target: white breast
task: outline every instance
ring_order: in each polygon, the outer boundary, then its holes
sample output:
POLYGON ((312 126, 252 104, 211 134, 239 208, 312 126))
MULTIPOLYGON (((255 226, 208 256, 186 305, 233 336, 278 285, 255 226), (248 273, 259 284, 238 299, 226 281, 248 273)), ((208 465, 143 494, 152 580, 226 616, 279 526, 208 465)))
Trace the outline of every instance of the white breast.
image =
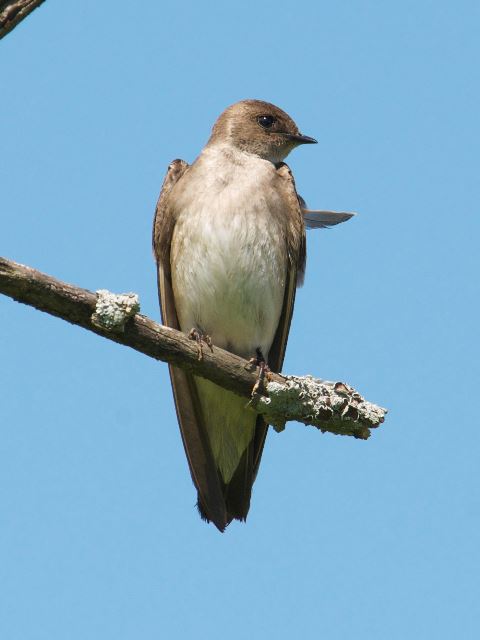
POLYGON ((233 163, 226 161, 225 154, 210 150, 206 157, 198 160, 198 169, 191 177, 191 188, 184 190, 172 241, 171 253, 172 279, 177 312, 182 330, 187 331, 194 327, 211 336, 214 344, 246 357, 254 356, 257 346, 267 356, 277 328, 282 308, 286 275, 286 250, 281 218, 272 214, 273 208, 282 205, 272 187, 272 173, 275 169, 271 163, 244 154, 233 163))

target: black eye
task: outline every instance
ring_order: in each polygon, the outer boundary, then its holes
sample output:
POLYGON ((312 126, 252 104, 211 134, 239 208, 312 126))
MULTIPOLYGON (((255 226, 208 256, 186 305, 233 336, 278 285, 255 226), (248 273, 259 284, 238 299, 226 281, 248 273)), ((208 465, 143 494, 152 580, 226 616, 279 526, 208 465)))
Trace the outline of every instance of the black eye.
POLYGON ((276 121, 276 117, 269 115, 262 115, 257 118, 258 122, 263 128, 267 129, 271 128, 276 121))

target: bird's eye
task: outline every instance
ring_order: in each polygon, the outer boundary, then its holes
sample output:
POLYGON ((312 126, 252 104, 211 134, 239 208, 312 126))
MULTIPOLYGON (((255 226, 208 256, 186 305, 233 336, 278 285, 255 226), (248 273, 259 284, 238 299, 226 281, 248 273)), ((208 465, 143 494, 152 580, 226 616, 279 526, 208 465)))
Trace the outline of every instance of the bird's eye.
POLYGON ((276 121, 276 117, 269 115, 262 115, 257 118, 258 122, 263 128, 267 129, 271 128, 276 121))

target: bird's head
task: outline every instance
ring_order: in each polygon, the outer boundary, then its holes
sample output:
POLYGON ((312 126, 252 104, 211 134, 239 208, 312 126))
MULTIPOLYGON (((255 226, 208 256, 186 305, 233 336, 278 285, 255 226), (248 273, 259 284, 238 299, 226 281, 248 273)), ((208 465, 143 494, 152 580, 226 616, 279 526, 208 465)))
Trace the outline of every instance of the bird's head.
POLYGON ((223 112, 217 120, 213 128, 210 140, 210 144, 226 143, 239 149, 275 163, 280 162, 298 145, 316 143, 315 139, 301 134, 296 124, 289 115, 274 105, 260 100, 243 100, 232 105, 223 112))

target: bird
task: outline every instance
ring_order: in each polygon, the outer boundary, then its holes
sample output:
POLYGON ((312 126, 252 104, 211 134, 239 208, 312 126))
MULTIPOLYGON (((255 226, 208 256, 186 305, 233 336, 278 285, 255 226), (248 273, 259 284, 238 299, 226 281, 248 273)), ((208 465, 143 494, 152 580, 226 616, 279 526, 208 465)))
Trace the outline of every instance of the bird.
MULTIPOLYGON (((158 198, 153 227, 153 250, 157 266, 158 293, 163 324, 188 334, 202 344, 222 348, 275 372, 281 372, 292 316, 296 287, 303 283, 306 259, 306 228, 329 227, 352 218, 353 213, 309 210, 297 192, 292 172, 284 160, 295 147, 318 142, 313 138, 302 134, 292 118, 277 106, 261 100, 247 99, 231 105, 217 118, 206 146, 191 165, 179 158, 170 163, 158 198)), ((252 489, 259 467, 268 428, 267 422, 244 399, 207 380, 170 365, 170 375, 178 421, 192 479, 197 491, 197 507, 203 521, 212 522, 221 533, 234 519, 245 521, 249 511, 252 489)))

